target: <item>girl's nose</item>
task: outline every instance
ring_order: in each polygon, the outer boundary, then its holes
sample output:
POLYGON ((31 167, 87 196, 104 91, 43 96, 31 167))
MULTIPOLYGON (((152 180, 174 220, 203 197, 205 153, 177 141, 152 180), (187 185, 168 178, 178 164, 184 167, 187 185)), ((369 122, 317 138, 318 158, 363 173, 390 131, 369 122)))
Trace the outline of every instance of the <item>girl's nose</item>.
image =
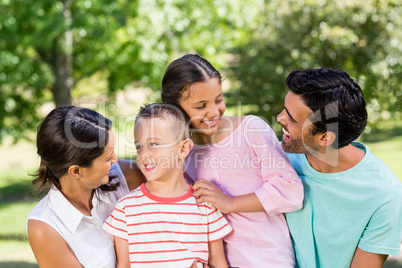
POLYGON ((218 117, 220 115, 219 108, 217 105, 215 105, 208 111, 207 115, 209 119, 212 119, 218 117))

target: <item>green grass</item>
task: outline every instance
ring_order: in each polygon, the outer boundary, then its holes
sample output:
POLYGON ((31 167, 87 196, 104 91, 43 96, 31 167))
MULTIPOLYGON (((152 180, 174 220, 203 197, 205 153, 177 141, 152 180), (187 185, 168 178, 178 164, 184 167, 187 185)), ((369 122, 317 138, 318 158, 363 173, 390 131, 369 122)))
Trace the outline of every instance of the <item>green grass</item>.
POLYGON ((0 226, 2 226, 0 230, 0 240, 4 240, 11 239, 23 241, 23 240, 27 240, 26 233, 26 223, 29 213, 34 207, 37 203, 37 201, 23 202, 25 201, 18 201, 14 202, 3 202, 0 206, 0 226))
POLYGON ((1 247, 0 256, 0 267, 39 267, 32 264, 36 262, 28 242, 27 241, 9 240, 0 240, 0 249, 1 247), (4 265, 7 263, 7 266, 4 265))
POLYGON ((374 154, 389 166, 402 182, 402 167, 401 163, 402 157, 402 136, 398 136, 396 137, 392 137, 387 140, 373 143, 366 143, 374 154))

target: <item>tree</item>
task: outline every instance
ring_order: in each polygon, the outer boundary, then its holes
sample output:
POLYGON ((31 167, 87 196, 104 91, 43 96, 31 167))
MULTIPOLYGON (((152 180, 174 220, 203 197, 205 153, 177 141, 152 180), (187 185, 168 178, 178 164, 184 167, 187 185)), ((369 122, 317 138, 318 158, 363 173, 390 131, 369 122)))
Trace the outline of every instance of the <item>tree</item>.
POLYGON ((401 61, 401 33, 402 21, 399 15, 402 11, 398 1, 382 1, 378 0, 368 1, 301 1, 267 1, 258 16, 259 20, 250 37, 250 41, 243 46, 240 46, 232 50, 235 60, 230 68, 231 78, 234 82, 234 91, 228 95, 229 103, 236 104, 240 101, 247 112, 260 115, 272 122, 277 114, 283 109, 283 100, 287 91, 285 87, 285 79, 290 72, 296 69, 327 67, 342 69, 349 73, 358 83, 362 87, 368 106, 372 123, 380 118, 380 112, 385 110, 396 116, 400 116, 400 106, 402 102, 402 93, 400 80, 402 76, 401 61))
POLYGON ((135 1, 123 0, 112 1, 100 0, 64 0, 52 1, 48 0, 36 1, 28 4, 22 0, 0 0, 0 29, 2 38, 0 42, 0 81, 1 85, 0 102, 0 138, 10 134, 17 139, 22 137, 30 130, 35 129, 41 116, 36 112, 43 103, 52 99, 57 106, 71 104, 71 91, 77 82, 96 73, 105 73, 109 93, 115 92, 135 81, 158 92, 163 73, 169 62, 175 58, 189 52, 202 54, 219 66, 225 61, 217 55, 244 40, 246 29, 243 25, 253 20, 248 14, 256 11, 257 5, 250 0, 245 1, 213 0, 201 1, 173 0, 169 1, 157 0, 139 0, 135 1))

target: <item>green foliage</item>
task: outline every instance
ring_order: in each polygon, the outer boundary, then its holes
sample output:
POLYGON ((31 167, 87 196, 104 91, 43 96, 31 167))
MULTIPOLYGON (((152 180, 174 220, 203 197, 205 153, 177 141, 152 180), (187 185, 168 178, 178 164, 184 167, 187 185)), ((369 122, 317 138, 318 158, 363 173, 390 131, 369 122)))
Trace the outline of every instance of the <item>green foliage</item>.
POLYGON ((297 69, 328 67, 343 69, 353 77, 363 89, 370 113, 371 120, 375 121, 380 118, 380 111, 386 110, 397 116, 401 107, 402 99, 402 89, 400 80, 402 76, 401 35, 402 21, 399 15, 402 11, 398 1, 381 1, 377 0, 369 1, 330 1, 301 0, 297 1, 268 1, 262 7, 261 12, 258 16, 259 20, 250 35, 249 42, 243 46, 236 47, 231 51, 236 59, 230 69, 232 73, 231 78, 234 82, 234 91, 228 95, 229 102, 235 104, 240 101, 244 105, 248 107, 250 113, 262 115, 268 120, 272 120, 283 108, 283 99, 287 92, 284 81, 290 72, 297 69))
MULTIPOLYGON (((217 0, 137 0, 133 1, 123 0, 110 1, 102 0, 45 0, 28 2, 21 0, 0 0, 0 139, 6 135, 11 135, 17 139, 26 136, 27 130, 34 130, 43 116, 39 111, 43 104, 55 98, 55 92, 62 90, 69 91, 71 87, 62 88, 68 83, 78 84, 84 79, 92 77, 102 77, 104 86, 110 97, 117 91, 132 85, 151 88, 157 97, 162 76, 169 62, 187 53, 199 53, 230 77, 227 101, 230 107, 241 102, 245 111, 263 116, 269 119, 281 110, 284 93, 284 81, 287 74, 294 69, 326 66, 344 69, 352 75, 364 89, 374 121, 387 115, 384 111, 389 111, 394 116, 400 109, 402 94, 400 79, 402 75, 401 52, 401 8, 397 0, 382 1, 378 0, 330 1, 306 0, 293 1, 217 0), (70 55, 72 73, 65 75, 57 84, 64 61, 69 64, 70 55), (72 43, 66 42, 72 36, 72 43)), ((68 92, 61 96, 70 96, 68 92)))
MULTIPOLYGON (((166 67, 171 60, 188 52, 200 53, 219 66, 225 61, 215 56, 244 40, 247 31, 244 25, 252 20, 247 14, 256 13, 256 5, 253 0, 241 1, 221 0, 217 1, 156 0, 152 1, 146 0, 129 1, 125 0, 111 1, 101 0, 55 1, 45 0, 28 3, 21 0, 0 0, 0 29, 2 38, 0 42, 0 82, 1 86, 0 101, 0 137, 11 135, 18 139, 24 136, 25 130, 36 128, 40 117, 37 113, 39 107, 45 102, 51 100, 51 94, 61 90, 71 90, 67 88, 57 88, 73 81, 76 85, 81 79, 100 73, 106 76, 108 92, 113 93, 124 88, 132 83, 158 90, 161 78, 166 67), (72 75, 67 74, 60 83, 56 83, 58 75, 64 71, 60 69, 59 59, 65 60, 67 66, 70 53, 72 57, 72 75), (72 37, 73 43, 67 44, 68 37, 72 37), (67 14, 71 11, 71 19, 67 14), (71 2, 71 8, 66 4, 71 2)), ((70 96, 68 91, 64 96, 70 96)))

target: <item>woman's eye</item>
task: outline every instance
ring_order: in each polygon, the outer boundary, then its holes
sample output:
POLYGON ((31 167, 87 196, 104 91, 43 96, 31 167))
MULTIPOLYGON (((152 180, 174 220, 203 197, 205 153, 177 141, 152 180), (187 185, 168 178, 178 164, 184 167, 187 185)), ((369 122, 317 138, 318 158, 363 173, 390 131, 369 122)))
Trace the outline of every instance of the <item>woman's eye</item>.
POLYGON ((217 103, 219 103, 223 101, 223 98, 216 100, 217 103))
POLYGON ((137 145, 135 146, 136 150, 138 150, 143 146, 139 145, 137 145))
POLYGON ((157 146, 157 144, 156 143, 152 143, 151 141, 150 146, 153 147, 157 146))

